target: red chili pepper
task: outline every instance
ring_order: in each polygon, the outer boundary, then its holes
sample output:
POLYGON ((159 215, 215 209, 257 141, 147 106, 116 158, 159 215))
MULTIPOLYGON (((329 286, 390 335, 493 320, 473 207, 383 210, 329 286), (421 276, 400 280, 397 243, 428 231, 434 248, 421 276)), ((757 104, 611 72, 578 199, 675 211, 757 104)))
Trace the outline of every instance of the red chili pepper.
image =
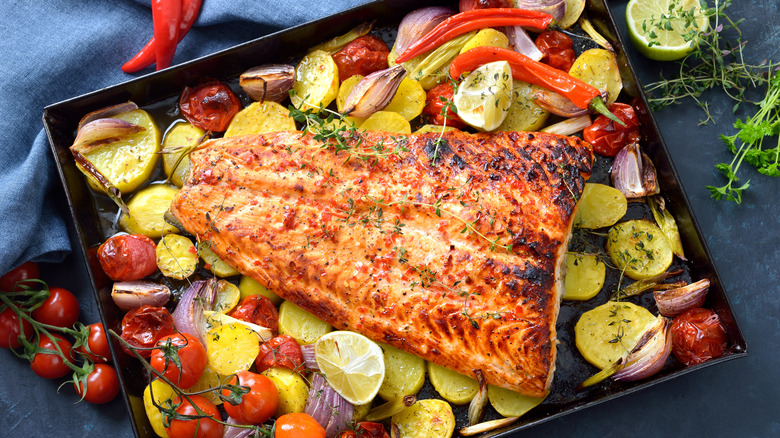
MULTIPOLYGON (((141 70, 153 64, 156 59, 156 41, 153 36, 144 47, 132 58, 122 66, 122 70, 127 73, 133 73, 141 70)), ((178 33, 177 42, 180 42, 192 27, 200 11, 202 0, 181 0, 181 20, 178 33)))
POLYGON ((412 44, 396 59, 396 63, 403 63, 425 52, 436 48, 453 38, 471 31, 490 27, 509 26, 525 26, 544 30, 553 22, 553 16, 542 12, 513 8, 490 8, 486 9, 476 9, 459 13, 447 18, 418 40, 412 44))
POLYGON ((525 82, 539 86, 567 97, 578 107, 584 109, 590 109, 599 113, 622 125, 622 121, 609 112, 598 89, 562 71, 545 64, 535 61, 520 53, 505 49, 493 47, 477 47, 457 56, 450 65, 450 75, 454 78, 459 78, 462 73, 473 70, 487 63, 498 61, 507 61, 511 67, 513 78, 525 82))
POLYGON ((156 69, 159 70, 166 68, 171 64, 175 51, 178 40, 178 33, 181 20, 181 0, 152 0, 152 9, 154 36, 156 41, 156 69))

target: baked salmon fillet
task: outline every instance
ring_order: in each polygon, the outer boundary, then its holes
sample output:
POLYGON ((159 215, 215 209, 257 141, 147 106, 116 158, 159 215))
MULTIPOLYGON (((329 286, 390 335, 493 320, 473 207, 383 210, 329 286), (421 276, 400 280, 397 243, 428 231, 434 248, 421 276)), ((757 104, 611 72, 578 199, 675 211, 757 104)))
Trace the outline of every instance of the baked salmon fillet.
POLYGON ((509 132, 474 134, 454 132, 399 135, 370 131, 337 142, 316 140, 310 133, 284 132, 207 141, 191 154, 191 174, 170 208, 185 229, 210 246, 228 264, 337 328, 358 332, 378 342, 387 343, 445 367, 530 396, 543 397, 551 385, 556 359, 556 323, 563 286, 562 270, 577 202, 592 168, 592 147, 578 138, 541 133, 509 132))

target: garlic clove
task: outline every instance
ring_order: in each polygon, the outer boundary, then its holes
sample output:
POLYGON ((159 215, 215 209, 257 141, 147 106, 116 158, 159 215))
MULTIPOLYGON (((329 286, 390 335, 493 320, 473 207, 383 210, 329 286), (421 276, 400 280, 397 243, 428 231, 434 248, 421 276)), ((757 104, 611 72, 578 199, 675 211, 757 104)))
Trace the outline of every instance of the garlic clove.
POLYGON ((284 64, 270 64, 251 68, 240 75, 239 84, 242 88, 253 100, 262 102, 267 101, 281 102, 288 97, 288 93, 294 83, 295 70, 293 66, 284 64))
POLYGON ((401 64, 397 66, 372 73, 359 81, 350 92, 344 104, 344 113, 354 117, 365 118, 383 109, 390 103, 407 72, 401 64))

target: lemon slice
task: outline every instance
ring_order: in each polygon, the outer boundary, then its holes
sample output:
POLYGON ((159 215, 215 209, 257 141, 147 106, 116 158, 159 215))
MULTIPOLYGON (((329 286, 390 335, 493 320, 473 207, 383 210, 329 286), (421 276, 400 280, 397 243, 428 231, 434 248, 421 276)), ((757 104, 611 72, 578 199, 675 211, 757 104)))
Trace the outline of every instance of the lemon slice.
POLYGON ((454 95, 453 100, 458 115, 464 122, 477 129, 487 131, 493 130, 502 124, 512 103, 512 97, 513 85, 511 69, 507 61, 498 61, 483 65, 470 73, 462 82, 454 95))
POLYGON ((707 30, 709 23, 708 18, 701 13, 701 7, 698 0, 632 0, 627 4, 626 15, 627 27, 631 41, 639 52, 651 59, 661 61, 670 61, 682 58, 693 50, 696 37, 691 37, 692 33, 697 35, 707 30))
POLYGON ((316 342, 315 351, 317 364, 333 389, 348 401, 354 404, 365 404, 372 400, 377 394, 385 376, 385 367, 382 349, 379 345, 362 335, 353 332, 343 331, 334 331, 324 335, 316 342))

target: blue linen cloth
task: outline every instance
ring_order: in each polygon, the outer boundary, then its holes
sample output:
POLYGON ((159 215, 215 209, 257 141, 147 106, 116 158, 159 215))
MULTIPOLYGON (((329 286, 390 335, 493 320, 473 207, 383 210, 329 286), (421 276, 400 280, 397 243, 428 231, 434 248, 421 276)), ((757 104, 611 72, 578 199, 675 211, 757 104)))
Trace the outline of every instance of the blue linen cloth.
MULTIPOLYGON (((0 275, 26 261, 61 262, 70 250, 66 213, 58 210, 54 201, 64 194, 42 125, 42 113, 45 106, 95 90, 116 84, 153 71, 154 66, 132 75, 122 73, 120 66, 144 46, 152 34, 151 0, 46 0, 40 1, 4 0, 0 6, 0 54, 0 134, 0 275)), ((199 17, 188 34, 179 45, 173 61, 175 65, 281 29, 306 22, 363 4, 369 0, 204 0, 199 17)))

